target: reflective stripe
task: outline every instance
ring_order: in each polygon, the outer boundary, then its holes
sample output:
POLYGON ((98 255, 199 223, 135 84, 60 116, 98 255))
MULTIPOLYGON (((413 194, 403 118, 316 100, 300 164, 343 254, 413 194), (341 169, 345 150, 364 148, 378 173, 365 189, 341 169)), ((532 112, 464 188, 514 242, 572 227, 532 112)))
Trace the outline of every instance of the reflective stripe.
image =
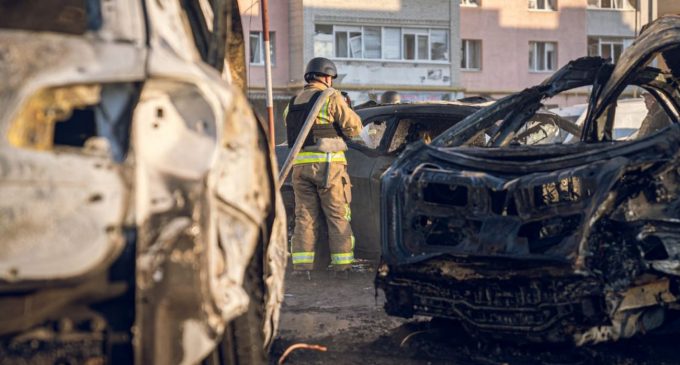
POLYGON ((335 162, 346 163, 344 151, 331 153, 315 152, 301 152, 297 155, 293 165, 309 164, 310 163, 335 162))
POLYGON ((331 257, 332 261, 331 263, 335 265, 341 265, 352 264, 354 260, 354 254, 352 253, 343 253, 341 254, 332 254, 331 257))
POLYGON ((351 222, 351 209, 349 204, 345 204, 345 219, 349 222, 351 222))
POLYGON ((330 98, 331 97, 327 98, 319 113, 317 117, 317 123, 320 124, 329 124, 330 122, 329 106, 330 102, 330 98))
POLYGON ((355 236, 353 235, 351 235, 351 249, 353 253, 355 246, 355 236))
POLYGON ((292 254, 292 260, 293 264, 303 264, 307 263, 311 264, 314 263, 314 252, 295 252, 293 253, 292 254))

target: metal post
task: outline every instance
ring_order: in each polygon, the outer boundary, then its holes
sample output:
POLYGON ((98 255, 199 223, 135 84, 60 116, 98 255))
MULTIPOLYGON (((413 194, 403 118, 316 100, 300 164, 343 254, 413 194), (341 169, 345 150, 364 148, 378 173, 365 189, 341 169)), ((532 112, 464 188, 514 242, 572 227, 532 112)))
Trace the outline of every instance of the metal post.
POLYGON ((268 114, 270 147, 274 148, 275 142, 275 129, 274 124, 273 99, 271 69, 271 49, 269 29, 268 0, 260 0, 261 4, 262 21, 264 45, 265 67, 265 77, 266 99, 266 106, 268 114))

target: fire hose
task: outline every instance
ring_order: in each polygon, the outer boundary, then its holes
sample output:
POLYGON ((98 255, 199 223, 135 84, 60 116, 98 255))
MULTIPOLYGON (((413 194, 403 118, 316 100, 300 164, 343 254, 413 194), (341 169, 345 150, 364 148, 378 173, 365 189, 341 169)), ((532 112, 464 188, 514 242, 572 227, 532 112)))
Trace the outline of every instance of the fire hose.
POLYGON ((321 94, 313 106, 304 123, 297 138, 290 151, 280 171, 279 176, 278 188, 280 189, 292 169, 293 163, 301 150, 306 139, 316 121, 317 116, 326 99, 328 99, 336 90, 332 88, 326 88, 321 94))

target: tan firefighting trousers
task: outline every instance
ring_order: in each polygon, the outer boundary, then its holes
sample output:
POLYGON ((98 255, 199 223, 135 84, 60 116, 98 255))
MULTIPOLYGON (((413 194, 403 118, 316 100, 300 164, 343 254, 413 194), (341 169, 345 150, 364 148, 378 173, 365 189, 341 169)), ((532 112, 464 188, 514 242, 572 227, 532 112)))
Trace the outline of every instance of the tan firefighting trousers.
POLYGON ((354 259, 354 237, 350 226, 351 214, 350 208, 351 196, 351 186, 345 165, 341 163, 322 163, 311 163, 294 166, 292 178, 295 200, 295 227, 291 245, 292 259, 295 270, 313 270, 315 247, 317 241, 324 242, 326 237, 317 237, 320 231, 319 226, 325 222, 317 218, 323 213, 327 225, 328 243, 331 254, 331 264, 334 269, 339 270, 349 269, 354 259), (331 167, 328 179, 327 188, 324 187, 327 166, 331 167))

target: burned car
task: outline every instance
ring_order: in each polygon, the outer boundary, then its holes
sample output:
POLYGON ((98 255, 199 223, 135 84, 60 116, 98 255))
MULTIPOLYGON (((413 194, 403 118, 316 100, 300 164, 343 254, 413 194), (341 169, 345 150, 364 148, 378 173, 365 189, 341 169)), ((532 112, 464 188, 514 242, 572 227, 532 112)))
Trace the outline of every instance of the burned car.
MULTIPOLYGON (((378 258, 380 254, 379 228, 380 176, 409 144, 423 140, 427 143, 453 125, 479 109, 478 105, 452 102, 436 103, 395 104, 375 105, 356 110, 364 125, 361 135, 347 143, 349 149, 345 152, 348 163, 348 172, 352 185, 352 227, 356 240, 356 256, 364 258, 378 258)), ((289 222, 289 234, 294 226, 294 212, 295 202, 290 175, 282 187, 281 191, 289 222)), ((275 147, 279 165, 283 164, 289 152, 288 146, 284 144, 275 147)))
POLYGON ((0 2, 0 261, 0 361, 5 364, 188 364, 262 363, 277 326, 285 266, 285 215, 276 185, 276 160, 268 146, 264 127, 255 119, 237 82, 243 80, 243 41, 236 1, 101 1, 97 0, 7 1, 0 2))
POLYGON ((507 97, 463 120, 429 144, 406 151, 383 176, 381 209, 383 258, 375 283, 386 293, 385 309, 389 314, 404 317, 423 315, 456 320, 473 335, 529 342, 565 342, 579 345, 617 340, 656 330, 674 329, 678 324, 680 301, 680 102, 678 79, 680 75, 680 16, 665 16, 650 24, 614 66, 601 58, 583 58, 570 62, 543 83, 507 97), (587 115, 578 135, 528 146, 516 137, 532 127, 534 114, 548 98, 580 87, 591 87, 587 115), (636 124, 616 116, 630 91, 644 97, 647 112, 636 124), (634 127, 634 131, 616 134, 615 131, 634 127))

